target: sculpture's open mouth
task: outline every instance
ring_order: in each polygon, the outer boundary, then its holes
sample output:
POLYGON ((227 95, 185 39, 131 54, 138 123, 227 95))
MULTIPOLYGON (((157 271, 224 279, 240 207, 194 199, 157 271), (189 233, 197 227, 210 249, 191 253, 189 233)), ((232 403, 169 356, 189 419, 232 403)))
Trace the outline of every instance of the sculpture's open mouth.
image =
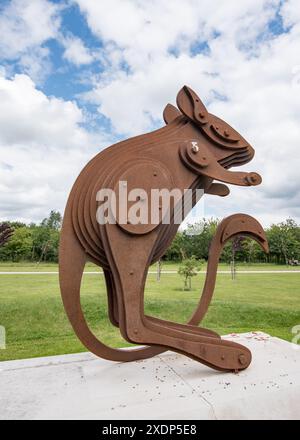
POLYGON ((254 155, 254 149, 248 145, 234 150, 232 153, 223 157, 218 160, 218 164, 221 166, 218 173, 222 175, 221 180, 227 183, 238 185, 247 186, 255 186, 260 184, 262 180, 260 175, 256 173, 241 172, 229 171, 230 168, 235 167, 242 166, 246 164, 251 161, 254 155))
POLYGON ((246 147, 243 151, 235 152, 231 155, 217 162, 221 165, 222 175, 220 180, 230 184, 245 186, 255 186, 261 184, 262 180, 260 174, 253 172, 247 173, 249 172, 228 171, 232 167, 241 166, 247 163, 252 159, 253 155, 251 150, 246 147))
POLYGON ((233 154, 226 157, 220 160, 219 159, 219 164, 225 168, 228 169, 231 167, 244 165, 245 164, 252 160, 253 155, 252 151, 247 147, 244 148, 242 148, 238 151, 235 151, 233 154))

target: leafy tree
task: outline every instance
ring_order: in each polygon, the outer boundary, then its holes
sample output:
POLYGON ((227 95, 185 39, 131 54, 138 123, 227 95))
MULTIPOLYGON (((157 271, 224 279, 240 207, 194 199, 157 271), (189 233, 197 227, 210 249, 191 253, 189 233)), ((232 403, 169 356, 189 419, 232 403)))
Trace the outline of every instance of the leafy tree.
POLYGON ((230 242, 230 241, 226 243, 221 254, 220 260, 229 264, 230 264, 232 257, 232 246, 230 242))
POLYGON ((21 222, 17 221, 8 221, 10 222, 6 222, 10 225, 10 227, 14 229, 14 230, 21 227, 25 227, 27 226, 26 223, 21 222))
POLYGON ((167 251, 164 258, 168 260, 183 260, 189 258, 193 255, 198 259, 208 259, 208 254, 209 246, 219 221, 214 219, 203 220, 187 226, 186 230, 177 233, 171 245, 167 251))
POLYGON ((42 223, 41 221, 41 226, 56 230, 59 230, 61 227, 62 221, 62 217, 60 213, 60 212, 52 210, 50 213, 48 218, 43 219, 42 223))
POLYGON ((18 261, 23 260, 30 259, 31 255, 32 243, 32 238, 30 230, 26 227, 20 227, 15 229, 14 233, 11 238, 3 248, 1 248, 1 254, 2 259, 14 261, 18 261))
POLYGON ((209 246, 218 225, 219 221, 215 219, 203 219, 203 220, 192 225, 188 225, 187 229, 183 232, 184 238, 188 242, 187 251, 186 257, 190 257, 193 255, 198 259, 208 259, 209 246))
POLYGON ((32 230, 33 245, 32 250, 32 260, 36 261, 40 261, 44 258, 45 250, 50 239, 50 228, 49 228, 45 226, 35 226, 32 230))
POLYGON ((168 249, 167 250, 164 256, 164 259, 170 261, 179 261, 182 259, 182 255, 185 251, 184 250, 185 246, 183 234, 182 232, 177 232, 177 233, 168 249))
POLYGON ((4 222, 0 224, 0 246, 2 246, 6 244, 12 235, 13 233, 13 229, 9 224, 4 222))
POLYGON ((51 211, 49 217, 43 220, 39 226, 34 223, 30 223, 29 225, 19 222, 8 222, 9 226, 14 229, 14 236, 7 245, 0 248, 0 260, 7 260, 16 261, 25 259, 35 261, 58 261, 59 230, 61 225, 62 218, 60 213, 56 211, 51 211))
POLYGON ((47 218, 43 219, 43 220, 39 226, 33 225, 33 240, 32 259, 39 262, 44 261, 49 261, 58 262, 59 231, 61 227, 62 219, 61 214, 57 211, 52 210, 47 218))
POLYGON ((57 262, 58 258, 59 231, 58 230, 43 226, 37 226, 32 229, 33 246, 32 249, 32 260, 40 262, 43 261, 52 261, 57 262))
POLYGON ((242 248, 242 252, 244 259, 245 263, 247 261, 250 265, 253 260, 254 260, 256 249, 255 244, 256 244, 255 240, 250 239, 250 238, 245 236, 241 246, 242 248))
POLYGON ((193 255, 191 258, 183 260, 182 264, 180 265, 178 270, 178 274, 182 276, 184 280, 184 286, 183 290, 191 290, 191 281, 192 277, 196 276, 197 272, 200 268, 200 264, 199 263, 193 255))
POLYGON ((242 251, 243 247, 243 243, 245 239, 245 237, 241 235, 236 235, 231 241, 231 252, 232 256, 231 263, 231 271, 232 279, 235 279, 236 277, 236 255, 237 253, 242 251))
POLYGON ((47 248, 45 252, 45 260, 50 261, 57 262, 58 260, 59 239, 59 231, 55 229, 50 230, 50 235, 47 248))
POLYGON ((284 222, 282 222, 276 225, 274 223, 267 232, 267 237, 269 242, 270 252, 276 258, 278 263, 280 262, 284 262, 287 264, 290 259, 299 258, 300 252, 300 244, 297 238, 299 237, 299 228, 295 222, 291 219, 289 219, 284 222))

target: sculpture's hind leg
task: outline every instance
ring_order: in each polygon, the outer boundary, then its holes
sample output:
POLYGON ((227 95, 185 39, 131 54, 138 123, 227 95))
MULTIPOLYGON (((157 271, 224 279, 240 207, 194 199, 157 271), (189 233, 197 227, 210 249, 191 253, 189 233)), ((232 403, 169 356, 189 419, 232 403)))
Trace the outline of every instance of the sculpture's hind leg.
POLYGON ((113 279, 112 275, 110 271, 106 269, 103 270, 103 271, 105 279, 107 292, 108 308, 108 314, 110 322, 116 327, 119 327, 119 312, 118 307, 117 298, 115 290, 113 283, 113 279))
POLYGON ((62 231, 61 230, 59 261, 59 273, 61 293, 64 306, 68 317, 76 334, 83 344, 92 352, 98 356, 109 360, 120 361, 131 361, 151 357, 164 350, 159 347, 134 348, 129 350, 111 348, 98 340, 90 330, 86 322, 80 303, 80 289, 82 276, 86 260, 86 256, 84 251, 78 241, 73 229, 68 210, 66 209, 62 231))
POLYGON ((118 294, 122 299, 124 306, 124 320, 120 321, 120 328, 124 337, 132 342, 159 345, 184 354, 216 369, 228 371, 233 370, 240 370, 246 368, 251 361, 251 353, 247 348, 233 342, 189 332, 185 326, 181 329, 168 325, 167 321, 157 319, 156 321, 149 320, 144 314, 143 299, 144 286, 155 237, 149 235, 142 240, 138 237, 125 235, 119 228, 112 226, 107 228, 110 243, 117 245, 111 247, 111 255, 114 266, 112 272, 121 282, 116 284, 118 294), (127 250, 134 249, 134 253, 127 250))
MULTIPOLYGON (((104 274, 106 282, 107 293, 108 303, 108 314, 110 321, 115 327, 119 328, 119 321, 120 319, 118 305, 116 290, 111 272, 107 270, 104 270, 104 274)), ((181 324, 173 322, 170 322, 169 325, 180 330, 188 331, 192 333, 201 334, 205 336, 220 338, 220 336, 214 331, 193 325, 185 324, 181 324)), ((156 318, 151 316, 145 315, 148 320, 155 322, 160 321, 156 318)))

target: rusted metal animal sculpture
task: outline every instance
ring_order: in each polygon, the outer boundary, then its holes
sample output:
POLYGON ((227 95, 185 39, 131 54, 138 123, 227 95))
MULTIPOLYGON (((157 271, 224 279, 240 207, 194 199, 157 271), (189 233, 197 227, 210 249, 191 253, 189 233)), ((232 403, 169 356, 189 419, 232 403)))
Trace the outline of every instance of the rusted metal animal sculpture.
POLYGON ((134 223, 121 221, 117 213, 115 222, 100 224, 97 220, 97 213, 100 203, 97 199, 98 191, 103 188, 115 190, 118 198, 120 183, 127 185, 127 190, 142 188, 149 197, 139 202, 149 204, 151 189, 180 189, 183 194, 185 189, 203 189, 205 194, 227 196, 230 192, 225 183, 243 186, 254 186, 261 183, 261 178, 257 173, 233 172, 228 169, 248 163, 254 155, 254 150, 244 138, 225 122, 209 112, 194 91, 185 85, 177 95, 177 108, 168 104, 164 111, 165 126, 155 131, 120 142, 102 151, 91 160, 81 172, 71 191, 65 211, 60 244, 60 283, 63 302, 67 314, 77 336, 90 351, 103 358, 116 361, 129 361, 147 358, 169 350, 181 353, 217 370, 236 371, 247 368, 251 361, 251 353, 245 346, 223 339, 214 332, 199 326, 208 309, 214 290, 219 257, 226 242, 239 234, 250 236, 267 252, 268 246, 263 227, 253 218, 244 214, 235 214, 223 220, 220 224, 210 246, 207 274, 202 294, 197 307, 187 324, 181 324, 149 316, 144 313, 144 288, 149 266, 163 255, 174 237, 179 226, 174 222, 175 204, 170 207, 171 213, 169 225, 162 221, 163 213, 156 222, 134 223), (119 328, 122 336, 129 342, 146 346, 126 350, 109 347, 96 338, 87 325, 80 303, 80 287, 84 266, 88 260, 103 268, 107 289, 109 316, 111 323, 119 328))

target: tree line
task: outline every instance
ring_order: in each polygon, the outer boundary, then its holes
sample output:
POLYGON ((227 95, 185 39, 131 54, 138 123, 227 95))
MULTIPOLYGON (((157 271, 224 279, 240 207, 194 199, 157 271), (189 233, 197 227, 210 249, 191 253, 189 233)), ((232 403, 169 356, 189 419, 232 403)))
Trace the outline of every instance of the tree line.
POLYGON ((9 239, 0 248, 0 260, 5 261, 11 261, 15 262, 22 261, 29 261, 38 262, 43 261, 58 262, 59 233, 62 221, 62 217, 60 213, 56 211, 51 211, 49 217, 45 218, 40 224, 31 223, 28 225, 21 222, 5 222, 6 230, 9 228, 11 232, 9 239))
MULTIPOLYGON (((8 222, 2 223, 3 233, 0 228, 0 242, 3 234, 3 244, 0 248, 0 261, 26 261, 38 262, 43 261, 58 262, 58 255, 59 237, 62 220, 61 214, 56 211, 51 211, 48 217, 38 224, 33 223, 27 224, 20 222, 8 222)), ((270 249, 270 254, 266 255, 255 241, 249 238, 241 236, 232 243, 227 243, 222 253, 221 260, 228 263, 233 260, 247 263, 264 262, 287 264, 292 261, 300 260, 300 226, 291 218, 283 222, 271 225, 266 231, 270 249)), ((181 261, 194 257, 198 260, 208 260, 209 245, 219 223, 219 219, 204 219, 200 222, 189 226, 183 231, 179 231, 162 259, 172 261, 181 261)))
MULTIPOLYGON (((277 224, 273 224, 265 230, 269 245, 270 250, 270 254, 265 254, 260 247, 257 242, 250 238, 241 236, 226 244, 221 257, 221 261, 229 263, 234 259, 235 261, 251 263, 260 262, 266 262, 280 264, 296 263, 300 258, 300 226, 292 218, 277 224)), ((164 256, 166 260, 180 261, 191 258, 193 256, 198 260, 208 260, 209 245, 220 221, 217 219, 203 219, 203 221, 189 226, 183 231, 178 233, 164 256)))

